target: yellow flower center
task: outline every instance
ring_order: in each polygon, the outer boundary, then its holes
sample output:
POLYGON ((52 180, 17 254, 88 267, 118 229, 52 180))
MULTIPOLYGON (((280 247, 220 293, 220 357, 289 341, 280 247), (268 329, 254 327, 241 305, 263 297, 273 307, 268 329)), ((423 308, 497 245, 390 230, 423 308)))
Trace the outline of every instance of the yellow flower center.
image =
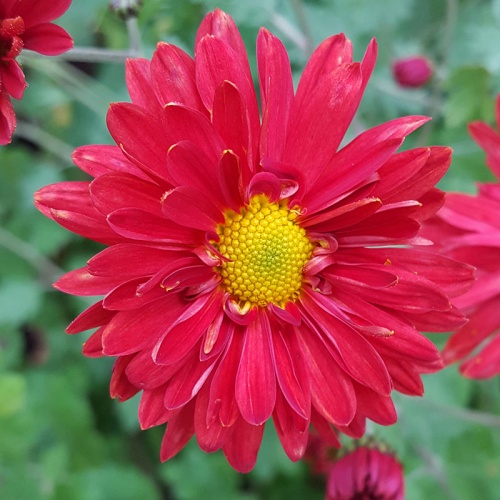
POLYGON ((217 230, 220 237, 218 248, 219 252, 230 260, 218 268, 227 292, 241 300, 239 304, 254 305, 264 307, 271 302, 282 307, 289 301, 298 298, 302 284, 303 268, 311 256, 313 247, 304 230, 295 221, 298 215, 296 211, 288 209, 286 201, 271 204, 265 195, 257 195, 251 199, 249 205, 237 213, 231 210, 226 212, 224 225, 220 225, 217 230))

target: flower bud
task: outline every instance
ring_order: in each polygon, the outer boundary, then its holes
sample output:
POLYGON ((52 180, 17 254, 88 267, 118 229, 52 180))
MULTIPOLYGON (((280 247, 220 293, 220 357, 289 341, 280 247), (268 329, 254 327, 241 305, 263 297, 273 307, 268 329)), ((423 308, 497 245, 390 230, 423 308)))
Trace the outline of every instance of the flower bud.
POLYGON ((112 0, 110 3, 110 8, 118 14, 121 18, 125 20, 131 17, 135 17, 137 16, 142 5, 142 0, 112 0))
POLYGON ((404 58, 395 60, 392 65, 393 76, 396 81, 401 87, 416 88, 423 86, 429 81, 433 73, 433 67, 431 62, 426 58, 422 56, 411 56, 413 57, 404 58))

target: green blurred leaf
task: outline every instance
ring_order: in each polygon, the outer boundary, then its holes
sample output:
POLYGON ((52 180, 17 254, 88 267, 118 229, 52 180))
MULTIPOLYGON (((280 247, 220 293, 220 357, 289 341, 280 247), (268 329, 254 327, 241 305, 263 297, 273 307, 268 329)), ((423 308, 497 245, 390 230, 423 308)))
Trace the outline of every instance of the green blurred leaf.
POLYGON ((464 127, 469 122, 473 120, 484 120, 489 121, 493 116, 493 100, 490 94, 490 74, 485 68, 480 66, 474 67, 470 66, 457 69, 450 76, 446 83, 446 88, 448 91, 448 97, 444 104, 443 109, 446 125, 451 128, 458 127, 464 127))
POLYGON ((4 373, 0 375, 0 418, 7 417, 14 415, 20 411, 24 407, 26 394, 26 380, 22 375, 14 373, 4 373))

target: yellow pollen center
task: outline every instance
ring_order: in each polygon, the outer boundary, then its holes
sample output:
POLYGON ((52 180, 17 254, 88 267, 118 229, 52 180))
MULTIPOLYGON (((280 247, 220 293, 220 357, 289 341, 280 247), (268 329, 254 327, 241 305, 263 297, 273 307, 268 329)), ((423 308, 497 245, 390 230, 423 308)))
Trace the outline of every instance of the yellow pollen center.
POLYGON ((302 284, 303 268, 311 257, 313 246, 309 240, 304 229, 294 222, 298 215, 296 211, 288 209, 286 202, 270 203, 265 195, 257 195, 251 199, 249 205, 237 213, 231 210, 225 213, 225 225, 220 225, 217 230, 220 240, 218 247, 219 252, 230 260, 218 268, 227 292, 239 299, 241 304, 265 306, 271 302, 282 307, 289 301, 298 298, 302 284))

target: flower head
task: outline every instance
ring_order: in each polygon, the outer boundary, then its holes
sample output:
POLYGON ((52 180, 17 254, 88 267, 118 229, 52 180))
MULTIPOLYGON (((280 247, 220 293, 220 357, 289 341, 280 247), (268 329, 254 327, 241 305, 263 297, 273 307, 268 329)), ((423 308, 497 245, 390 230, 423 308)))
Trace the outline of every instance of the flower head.
POLYGON ((329 471, 326 500, 333 500, 371 499, 404 500, 404 478, 402 465, 392 453, 382 451, 374 447, 360 446, 353 451, 345 455, 332 465, 329 471))
POLYGON ((282 43, 264 28, 257 39, 261 108, 260 114, 244 45, 232 18, 218 9, 205 17, 198 31, 194 60, 177 47, 161 42, 151 60, 128 60, 126 76, 132 103, 112 104, 106 121, 117 146, 94 145, 76 149, 74 162, 95 179, 90 182, 65 182, 43 188, 35 195, 38 208, 65 228, 109 246, 84 266, 63 276, 55 286, 66 293, 105 296, 82 314, 67 328, 70 334, 98 327, 83 348, 87 356, 117 356, 111 383, 111 395, 124 400, 143 390, 138 415, 143 428, 169 422, 160 454, 164 461, 172 456, 195 434, 201 448, 208 452, 222 448, 232 466, 243 472, 253 468, 266 421, 272 417, 284 448, 291 459, 298 460, 305 451, 310 423, 329 444, 338 445, 336 429, 353 436, 363 435, 366 417, 385 425, 396 421, 391 390, 419 396, 423 391, 420 374, 436 371, 443 366, 437 349, 418 330, 446 331, 463 324, 463 317, 446 296, 461 293, 470 281, 470 268, 418 247, 420 222, 436 212, 444 195, 433 186, 450 165, 450 150, 439 146, 395 153, 407 135, 428 120, 419 116, 400 118, 366 131, 341 149, 341 142, 357 108, 376 60, 376 41, 371 42, 361 63, 353 62, 351 43, 341 34, 325 40, 313 54, 294 93, 289 59, 282 43))
MULTIPOLYGON (((460 368, 461 374, 473 378, 486 378, 500 374, 500 310, 498 306, 500 298, 500 222, 498 216, 500 212, 500 182, 480 184, 477 196, 455 193, 447 195, 445 204, 436 217, 430 220, 424 229, 430 237, 439 236, 434 239, 439 243, 436 248, 447 255, 452 256, 477 268, 477 281, 469 291, 455 300, 454 304, 463 310, 469 318, 469 322, 451 336, 443 351, 443 359, 448 363, 464 360, 460 368)), ((469 130, 472 137, 486 152, 486 163, 497 178, 500 179, 500 94, 496 102, 497 131, 484 122, 474 122, 469 125, 469 130)))
POLYGON ((431 79, 433 72, 433 67, 431 62, 425 57, 419 55, 395 60, 392 65, 392 70, 394 78, 399 85, 403 87, 414 88, 421 87, 427 83, 431 79))
POLYGON ((23 49, 33 50, 45 55, 57 55, 69 50, 73 47, 73 41, 69 34, 61 27, 50 22, 61 16, 70 6, 72 0, 3 0, 0 4, 0 145, 4 145, 10 142, 15 126, 15 117, 10 100, 10 96, 20 100, 27 85, 24 74, 16 59, 23 49))

